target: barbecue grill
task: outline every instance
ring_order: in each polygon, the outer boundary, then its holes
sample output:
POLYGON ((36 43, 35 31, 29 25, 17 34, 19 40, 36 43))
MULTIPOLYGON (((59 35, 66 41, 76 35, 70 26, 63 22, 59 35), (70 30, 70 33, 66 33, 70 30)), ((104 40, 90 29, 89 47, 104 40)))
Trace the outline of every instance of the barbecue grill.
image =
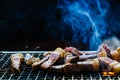
MULTIPOLYGON (((11 66, 10 58, 11 54, 16 53, 23 53, 25 56, 25 52, 26 54, 28 51, 1 51, 0 54, 0 80, 4 79, 9 80, 13 79, 18 80, 82 80, 87 79, 94 80, 98 79, 96 80, 100 79, 98 80, 107 79, 111 80, 114 79, 118 79, 120 80, 120 75, 112 76, 103 76, 102 73, 88 73, 69 75, 60 75, 48 72, 42 71, 44 70, 39 70, 33 71, 31 67, 30 66, 26 66, 24 62, 21 66, 21 71, 20 75, 17 75, 13 74, 12 70, 11 72, 11 68, 10 64, 11 66)), ((30 53, 35 55, 35 56, 40 58, 40 59, 42 58, 42 54, 47 51, 29 51, 29 54, 30 53)))

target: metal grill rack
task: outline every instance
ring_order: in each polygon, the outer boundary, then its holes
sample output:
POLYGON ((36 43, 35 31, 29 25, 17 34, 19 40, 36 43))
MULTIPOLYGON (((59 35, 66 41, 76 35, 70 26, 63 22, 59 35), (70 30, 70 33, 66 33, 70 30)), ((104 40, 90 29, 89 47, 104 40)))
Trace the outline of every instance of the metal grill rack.
MULTIPOLYGON (((4 51, 2 52, 1 50, 0 57, 0 80, 5 80, 3 79, 8 80, 87 80, 85 79, 90 80, 101 80, 105 79, 110 80, 120 80, 120 75, 114 76, 110 77, 112 76, 103 77, 105 76, 103 76, 99 73, 91 73, 83 74, 67 75, 61 75, 55 74, 48 72, 43 72, 45 71, 39 70, 33 71, 31 67, 30 66, 26 66, 24 62, 21 66, 21 71, 20 75, 17 75, 13 74, 12 70, 11 72, 11 68, 10 64, 11 66, 10 58, 11 54, 16 53, 21 53, 25 54, 27 51, 4 51)), ((40 58, 41 60, 42 56, 42 54, 46 51, 29 51, 31 53, 35 55, 35 56, 40 58)))

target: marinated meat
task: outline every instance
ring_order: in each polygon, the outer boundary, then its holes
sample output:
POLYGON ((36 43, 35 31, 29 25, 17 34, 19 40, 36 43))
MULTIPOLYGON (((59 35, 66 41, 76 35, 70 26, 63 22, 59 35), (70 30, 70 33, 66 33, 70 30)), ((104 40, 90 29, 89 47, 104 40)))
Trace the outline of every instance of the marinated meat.
POLYGON ((29 65, 32 65, 32 68, 35 69, 41 68, 42 70, 46 70, 48 71, 62 74, 63 73, 68 74, 81 73, 90 72, 107 71, 111 71, 116 73, 116 74, 120 73, 120 63, 117 61, 120 61, 120 47, 113 51, 105 44, 103 44, 99 47, 98 51, 91 53, 87 52, 83 53, 77 49, 73 47, 67 47, 63 50, 62 48, 57 48, 53 51, 50 51, 43 54, 43 58, 41 60, 28 53, 25 56, 25 60, 23 54, 13 54, 11 55, 12 69, 15 73, 20 73, 20 68, 21 62, 25 61, 28 66, 29 65))
POLYGON ((75 63, 69 63, 61 65, 53 66, 50 67, 50 72, 60 73, 71 74, 78 73, 91 72, 95 72, 99 71, 99 62, 97 58, 96 59, 84 61, 75 63))
POLYGON ((79 61, 79 57, 77 56, 72 56, 74 55, 69 52, 66 52, 65 55, 65 60, 64 60, 66 65, 66 63, 77 63, 75 62, 79 61))
POLYGON ((119 73, 120 71, 120 63, 118 61, 114 60, 110 59, 112 58, 105 57, 101 57, 99 58, 100 66, 102 71, 112 71, 116 73, 119 73))
POLYGON ((16 73, 17 74, 21 73, 20 72, 20 66, 23 61, 24 63, 24 58, 23 54, 12 54, 11 57, 12 66, 11 64, 12 68, 12 71, 16 73))
POLYGON ((118 48, 114 51, 111 51, 110 55, 111 53, 111 58, 115 60, 120 61, 120 47, 118 48))
POLYGON ((65 63, 75 63, 79 61, 84 61, 88 59, 93 59, 99 57, 107 57, 107 55, 105 51, 100 51, 102 52, 99 52, 95 54, 96 53, 92 54, 84 54, 77 56, 73 56, 73 54, 68 52, 65 53, 66 57, 65 55, 65 63))
POLYGON ((44 62, 41 66, 42 69, 46 70, 47 69, 52 65, 60 58, 60 54, 57 52, 52 52, 50 55, 50 56, 47 61, 44 62))
MULTIPOLYGON (((48 68, 54 64, 61 64, 63 60, 62 60, 64 57, 65 52, 64 51, 62 48, 56 48, 54 51, 49 53, 50 57, 49 56, 48 60, 41 64, 41 68, 44 70, 48 69, 48 68)), ((47 55, 48 55, 48 54, 47 53, 47 55)))
POLYGON ((111 49, 105 44, 103 44, 99 46, 98 50, 101 51, 107 51, 105 52, 109 55, 106 55, 110 57, 110 55, 111 49))
POLYGON ((65 51, 61 48, 59 47, 57 48, 53 51, 45 52, 43 55, 44 57, 48 55, 49 54, 51 54, 53 52, 59 52, 60 54, 60 58, 64 58, 65 51))
POLYGON ((82 53, 77 49, 73 47, 67 47, 63 50, 65 50, 65 52, 69 52, 73 54, 74 55, 78 56, 84 54, 82 53))
POLYGON ((59 53, 60 54, 60 58, 64 58, 65 51, 61 48, 60 49, 59 47, 54 50, 54 51, 59 53))
POLYGON ((114 71, 116 75, 117 74, 120 73, 120 63, 118 64, 116 64, 113 68, 113 73, 114 71))
POLYGON ((32 65, 32 69, 35 70, 41 67, 41 64, 49 59, 50 55, 47 55, 44 57, 39 61, 33 63, 32 65))
POLYGON ((31 65, 35 62, 41 61, 40 60, 40 59, 35 57, 32 55, 28 53, 25 55, 25 61, 27 65, 31 65))
POLYGON ((101 51, 97 53, 97 57, 107 57, 107 53, 105 51, 101 51))

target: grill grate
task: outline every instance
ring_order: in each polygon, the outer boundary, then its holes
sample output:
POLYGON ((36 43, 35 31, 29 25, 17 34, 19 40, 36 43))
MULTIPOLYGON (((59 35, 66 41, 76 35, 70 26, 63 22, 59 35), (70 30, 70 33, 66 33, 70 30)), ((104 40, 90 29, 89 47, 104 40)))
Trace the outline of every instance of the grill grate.
MULTIPOLYGON (((5 53, 0 53, 0 80, 4 79, 11 80, 11 79, 14 80, 12 79, 19 80, 39 80, 37 79, 42 80, 78 80, 78 79, 82 80, 86 79, 93 80, 100 79, 98 80, 106 79, 113 80, 118 79, 120 80, 120 75, 109 77, 111 76, 105 77, 103 76, 99 73, 91 73, 83 74, 67 75, 59 75, 47 72, 45 72, 41 70, 39 70, 33 71, 31 67, 30 66, 26 66, 24 62, 21 66, 21 73, 20 75, 16 75, 12 73, 11 68, 11 66, 10 57, 12 53, 17 53, 15 52, 7 52, 5 53)), ((42 56, 42 55, 44 52, 45 51, 35 52, 36 51, 32 52, 33 51, 29 52, 33 54, 33 52, 35 56, 40 58, 41 60, 42 56)), ((27 52, 23 52, 21 53, 25 53, 27 52)))

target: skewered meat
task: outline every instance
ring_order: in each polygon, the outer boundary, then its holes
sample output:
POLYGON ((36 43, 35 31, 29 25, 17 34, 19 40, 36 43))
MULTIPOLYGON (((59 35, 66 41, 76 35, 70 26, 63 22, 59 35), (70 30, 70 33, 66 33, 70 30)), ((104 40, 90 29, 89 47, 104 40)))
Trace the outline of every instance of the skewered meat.
POLYGON ((73 47, 67 47, 64 49, 65 50, 65 52, 69 52, 72 53, 74 56, 79 56, 84 54, 86 54, 86 55, 91 55, 91 54, 94 55, 94 54, 99 54, 97 55, 99 58, 100 56, 103 57, 103 56, 107 56, 110 57, 110 55, 109 54, 110 54, 111 51, 110 48, 106 44, 103 44, 98 48, 98 51, 94 52, 91 53, 91 52, 86 52, 84 53, 73 47), (109 54, 108 54, 109 53, 109 54), (109 55, 109 56, 108 55, 109 55))
POLYGON ((20 72, 20 66, 23 61, 24 63, 24 58, 23 54, 19 54, 21 53, 17 54, 12 54, 11 57, 12 67, 12 71, 16 73, 17 74, 21 73, 20 72))
POLYGON ((99 57, 106 57, 107 55, 106 51, 104 50, 102 50, 90 53, 83 53, 77 49, 73 47, 67 47, 63 50, 65 50, 65 56, 64 54, 65 58, 65 63, 70 63, 74 62, 74 63, 78 61, 83 61, 89 59, 91 59, 99 57))
POLYGON ((91 72, 95 72, 99 71, 99 62, 97 58, 96 59, 84 61, 82 62, 73 63, 69 63, 61 65, 53 66, 50 67, 50 72, 60 73, 71 74, 78 73, 91 72))
POLYGON ((25 55, 25 61, 27 65, 31 65, 35 62, 37 62, 41 60, 38 58, 36 58, 32 55, 28 53, 25 55))
POLYGON ((95 54, 96 53, 92 54, 84 54, 77 56, 73 56, 71 53, 67 52, 66 52, 65 56, 66 54, 65 59, 65 63, 75 63, 79 61, 84 61, 88 59, 93 59, 99 57, 107 57, 107 55, 105 51, 100 51, 102 52, 99 52, 95 54))
POLYGON ((80 52, 80 51, 73 47, 67 47, 63 50, 65 50, 65 56, 64 54, 65 59, 65 63, 75 63, 79 61, 83 61, 90 58, 96 58, 97 56, 97 54, 85 54, 80 52))

